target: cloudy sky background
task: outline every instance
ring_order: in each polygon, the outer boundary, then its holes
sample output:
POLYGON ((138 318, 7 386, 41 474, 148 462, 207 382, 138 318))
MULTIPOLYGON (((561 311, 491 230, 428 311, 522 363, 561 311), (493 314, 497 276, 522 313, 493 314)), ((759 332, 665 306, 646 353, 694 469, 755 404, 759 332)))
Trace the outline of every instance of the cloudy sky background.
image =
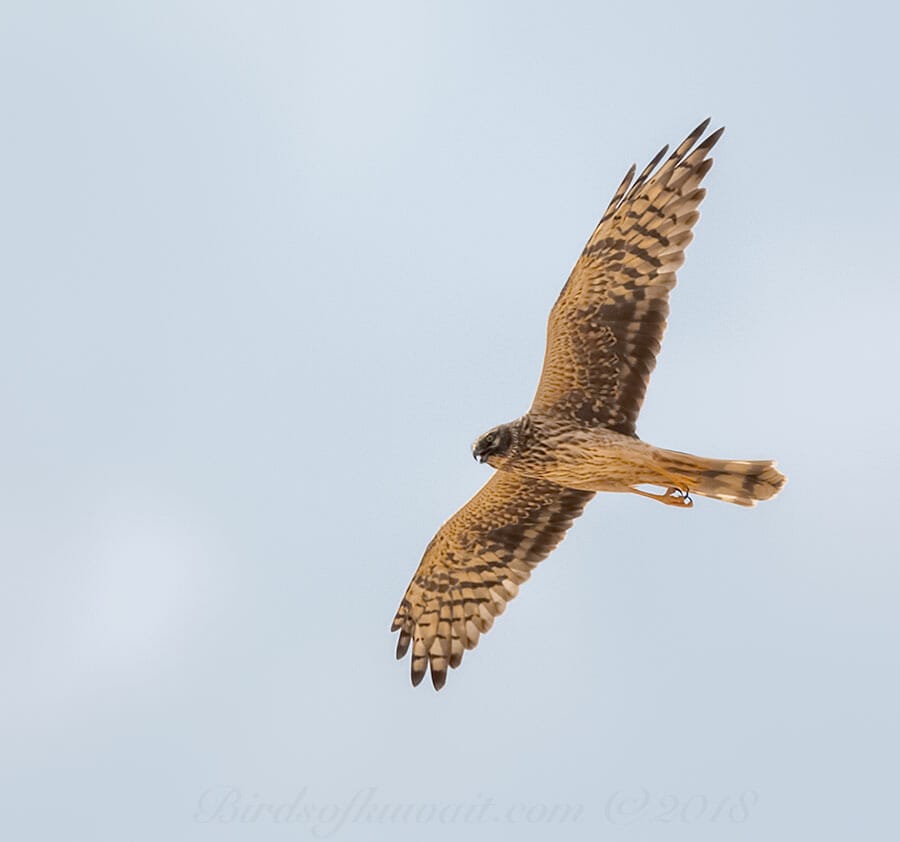
POLYGON ((900 642, 897 542, 897 201, 896 14, 884 4, 739 4, 187 2, 17 3, 0 12, 0 275, 4 279, 0 318, 0 635, 3 824, 12 839, 157 839, 436 838, 707 839, 881 838, 896 823, 900 642), (546 314, 625 168, 676 142, 707 115, 726 127, 638 431, 653 443, 712 456, 777 459, 791 481, 778 500, 750 511, 702 500, 688 513, 629 496, 600 496, 440 694, 409 686, 408 663, 395 663, 389 622, 428 539, 489 475, 468 456, 475 435, 527 409, 541 364, 546 314), (394 810, 394 821, 366 823, 377 806, 394 810))

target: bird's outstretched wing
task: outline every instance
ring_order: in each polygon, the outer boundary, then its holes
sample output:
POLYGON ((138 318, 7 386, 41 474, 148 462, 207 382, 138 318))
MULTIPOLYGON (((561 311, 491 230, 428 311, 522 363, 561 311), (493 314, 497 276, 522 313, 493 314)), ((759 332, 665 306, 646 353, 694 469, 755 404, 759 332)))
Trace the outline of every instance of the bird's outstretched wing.
POLYGON ((447 667, 458 667, 465 649, 472 649, 517 592, 520 584, 529 578, 531 570, 558 545, 575 518, 579 516, 594 493, 563 488, 548 482, 497 471, 480 491, 442 526, 428 546, 393 621, 392 631, 400 630, 396 658, 404 657, 412 643, 411 677, 413 685, 419 685, 430 664, 432 683, 437 690, 445 684, 447 667))
POLYGON ((675 270, 682 265, 705 192, 699 185, 713 163, 707 156, 724 129, 716 130, 694 149, 709 124, 708 119, 696 128, 655 173, 668 147, 663 148, 632 184, 636 167, 630 168, 577 262, 550 315, 545 360, 532 411, 560 414, 586 426, 601 426, 632 436, 661 341, 668 313, 668 294, 676 282, 675 270))

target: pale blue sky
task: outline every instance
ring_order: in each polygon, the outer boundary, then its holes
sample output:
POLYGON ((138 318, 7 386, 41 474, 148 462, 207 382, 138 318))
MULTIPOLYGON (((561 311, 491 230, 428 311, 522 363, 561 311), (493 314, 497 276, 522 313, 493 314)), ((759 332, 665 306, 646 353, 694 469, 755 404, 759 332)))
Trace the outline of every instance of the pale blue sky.
POLYGON ((0 504, 3 832, 10 839, 152 840, 497 838, 770 840, 884 838, 896 827, 900 622, 896 531, 898 233, 896 13, 885 4, 737 4, 188 2, 8 3, 0 14, 0 201, 2 296, 0 311, 0 504), (527 409, 541 364, 545 318, 577 254, 627 167, 678 141, 706 115, 726 126, 638 432, 653 443, 712 456, 777 459, 791 481, 778 500, 749 511, 702 499, 687 513, 631 496, 601 495, 441 692, 409 687, 408 662, 395 663, 389 622, 428 539, 489 475, 467 450, 476 434, 527 409), (365 821, 375 805, 396 810, 381 825, 365 821), (566 822, 549 821, 555 804, 574 809, 566 822))

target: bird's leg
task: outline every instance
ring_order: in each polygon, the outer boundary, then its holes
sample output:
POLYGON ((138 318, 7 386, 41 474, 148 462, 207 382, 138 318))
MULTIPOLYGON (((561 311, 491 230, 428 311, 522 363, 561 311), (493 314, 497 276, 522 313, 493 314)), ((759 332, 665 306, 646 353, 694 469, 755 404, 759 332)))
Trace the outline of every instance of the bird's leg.
POLYGON ((669 487, 664 494, 656 494, 648 492, 633 487, 628 489, 633 493, 652 499, 656 500, 667 505, 671 505, 685 508, 689 508, 693 506, 693 501, 688 491, 675 487, 669 487))

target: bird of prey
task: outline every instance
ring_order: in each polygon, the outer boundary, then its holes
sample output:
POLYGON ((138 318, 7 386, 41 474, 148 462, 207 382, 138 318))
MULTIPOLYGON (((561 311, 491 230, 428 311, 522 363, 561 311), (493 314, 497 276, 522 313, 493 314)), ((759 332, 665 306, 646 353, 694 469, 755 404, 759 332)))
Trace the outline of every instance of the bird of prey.
POLYGON ((666 324, 668 300, 706 192, 700 185, 713 164, 708 154, 723 132, 721 128, 702 139, 710 121, 706 119, 661 163, 669 147, 664 147, 635 179, 635 166, 628 171, 576 263, 549 316, 544 364, 532 406, 524 416, 486 431, 472 446, 473 457, 497 469, 483 488, 442 526, 429 544, 395 616, 391 631, 399 631, 396 658, 403 658, 412 644, 411 679, 418 686, 429 667, 435 690, 444 686, 448 667, 458 667, 465 651, 474 647, 538 563, 554 549, 597 491, 635 493, 675 507, 690 508, 694 494, 749 507, 778 493, 786 480, 771 461, 719 460, 658 448, 637 438, 635 426, 666 324))

